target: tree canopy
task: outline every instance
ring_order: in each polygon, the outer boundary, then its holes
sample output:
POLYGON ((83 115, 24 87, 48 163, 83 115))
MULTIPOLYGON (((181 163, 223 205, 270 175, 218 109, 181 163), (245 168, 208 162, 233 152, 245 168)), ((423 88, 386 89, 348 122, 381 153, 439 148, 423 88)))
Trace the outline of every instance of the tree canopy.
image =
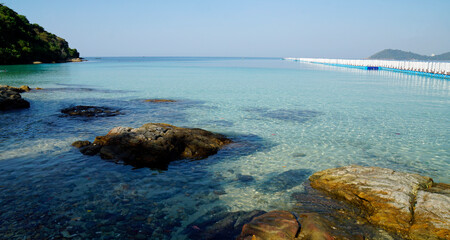
POLYGON ((25 64, 37 61, 48 63, 53 62, 64 62, 71 58, 79 58, 78 50, 70 48, 66 40, 44 30, 45 29, 37 24, 31 24, 26 17, 17 13, 16 12, 0 3, 0 65, 15 64, 25 64))

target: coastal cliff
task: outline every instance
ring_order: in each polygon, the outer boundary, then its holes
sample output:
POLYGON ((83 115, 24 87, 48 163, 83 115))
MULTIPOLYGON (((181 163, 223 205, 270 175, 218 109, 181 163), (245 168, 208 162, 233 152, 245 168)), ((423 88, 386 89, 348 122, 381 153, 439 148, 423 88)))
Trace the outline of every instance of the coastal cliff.
POLYGON ((35 62, 49 63, 56 62, 65 62, 79 58, 79 52, 75 49, 70 49, 68 43, 64 39, 57 36, 44 30, 45 29, 37 24, 31 24, 26 17, 17 13, 13 10, 0 3, 0 65, 23 64, 27 64, 35 62))

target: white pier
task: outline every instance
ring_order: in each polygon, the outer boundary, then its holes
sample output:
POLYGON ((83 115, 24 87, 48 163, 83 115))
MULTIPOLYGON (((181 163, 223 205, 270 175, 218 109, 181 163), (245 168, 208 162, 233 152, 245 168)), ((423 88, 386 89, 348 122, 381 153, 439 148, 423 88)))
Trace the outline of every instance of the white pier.
POLYGON ((283 58, 286 60, 300 61, 304 62, 325 64, 329 65, 340 66, 352 66, 357 67, 370 68, 377 67, 383 70, 396 70, 416 72, 430 74, 441 75, 446 78, 450 77, 450 62, 436 62, 414 61, 405 61, 383 60, 361 60, 339 59, 310 58, 283 58))

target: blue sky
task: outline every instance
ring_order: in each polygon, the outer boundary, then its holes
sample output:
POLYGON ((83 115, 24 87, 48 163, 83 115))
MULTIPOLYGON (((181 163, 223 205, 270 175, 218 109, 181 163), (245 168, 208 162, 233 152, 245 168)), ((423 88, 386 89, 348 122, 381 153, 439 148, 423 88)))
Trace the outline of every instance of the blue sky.
POLYGON ((49 31, 65 39, 85 57, 92 56, 235 56, 258 57, 317 57, 340 58, 364 58, 383 49, 390 48, 416 52, 422 54, 438 54, 450 51, 450 0, 374 0, 370 1, 360 0, 271 0, 229 0, 225 1, 189 0, 120 0, 79 0, 73 1, 51 0, 0 0, 2 3, 28 18, 30 22, 39 24, 49 31))

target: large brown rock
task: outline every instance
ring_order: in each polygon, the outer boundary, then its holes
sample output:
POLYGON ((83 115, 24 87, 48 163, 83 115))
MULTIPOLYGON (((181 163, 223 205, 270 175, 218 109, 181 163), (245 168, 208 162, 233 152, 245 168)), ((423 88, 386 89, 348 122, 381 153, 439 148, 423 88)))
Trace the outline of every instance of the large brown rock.
POLYGON ((331 224, 326 219, 322 218, 319 214, 315 213, 307 213, 299 215, 299 220, 301 224, 301 230, 298 236, 298 240, 333 240, 335 239, 331 233, 331 229, 330 228, 331 224))
POLYGON ((260 216, 254 218, 251 222, 244 225, 240 236, 236 239, 241 240, 290 240, 295 239, 299 231, 300 226, 297 220, 293 214, 289 212, 285 211, 272 211, 267 213, 260 216))
POLYGON ((20 93, 28 91, 31 89, 27 86, 22 86, 19 88, 9 86, 5 85, 0 85, 0 110, 6 110, 19 109, 28 108, 30 107, 30 103, 22 98, 20 94, 20 93))
POLYGON ((84 145, 79 149, 83 154, 92 155, 99 153, 102 158, 107 159, 111 159, 122 160, 127 163, 138 166, 158 167, 163 168, 167 166, 170 161, 181 159, 202 159, 216 153, 225 145, 232 142, 222 135, 213 133, 200 129, 182 128, 162 123, 148 123, 139 128, 121 127, 115 127, 106 136, 98 136, 92 144, 80 144, 74 143, 74 145, 84 145))
POLYGON ((361 209, 365 217, 369 222, 400 234, 408 238, 415 239, 449 239, 450 221, 449 223, 450 207, 448 195, 440 193, 433 192, 433 182, 431 178, 414 174, 398 172, 389 169, 374 167, 365 167, 353 165, 339 168, 330 169, 315 173, 310 178, 312 187, 322 190, 336 198, 343 199, 350 203, 355 205, 361 209))
POLYGON ((244 224, 250 222, 253 218, 261 215, 265 213, 264 211, 256 210, 249 212, 240 211, 236 212, 216 212, 214 208, 206 213, 201 217, 188 226, 185 231, 190 239, 197 240, 199 239, 204 240, 231 239, 236 239, 240 234, 244 224))

